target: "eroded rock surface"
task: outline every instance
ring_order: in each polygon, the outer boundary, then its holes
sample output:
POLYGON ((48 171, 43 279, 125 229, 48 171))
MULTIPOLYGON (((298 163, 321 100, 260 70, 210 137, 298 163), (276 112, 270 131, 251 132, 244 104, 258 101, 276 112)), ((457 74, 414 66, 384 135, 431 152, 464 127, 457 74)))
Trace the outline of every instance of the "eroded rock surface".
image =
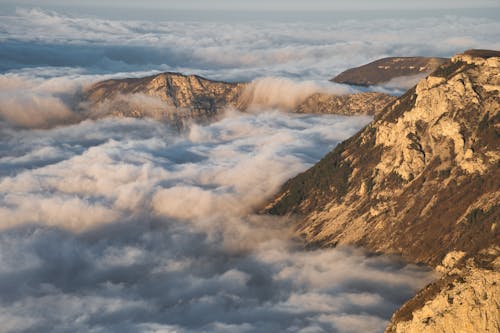
MULTIPOLYGON (((441 267, 443 275, 438 281, 432 283, 421 291, 394 314, 391 320, 391 324, 386 328, 386 333, 413 333, 428 332, 432 333, 445 332, 453 333, 472 332, 488 332, 492 333, 500 331, 500 279, 498 255, 499 249, 489 249, 489 253, 495 253, 497 259, 490 267, 479 268, 472 258, 463 264, 447 255, 441 267)), ((461 258, 467 254, 461 252, 461 258)))

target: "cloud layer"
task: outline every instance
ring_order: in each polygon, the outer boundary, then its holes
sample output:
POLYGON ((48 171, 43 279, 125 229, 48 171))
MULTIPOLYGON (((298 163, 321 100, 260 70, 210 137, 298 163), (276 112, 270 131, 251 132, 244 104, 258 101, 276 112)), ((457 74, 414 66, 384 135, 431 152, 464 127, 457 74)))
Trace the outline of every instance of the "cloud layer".
POLYGON ((392 311, 431 277, 427 272, 380 257, 366 258, 362 252, 349 249, 303 251, 300 245, 289 240, 288 221, 252 215, 252 211, 277 189, 283 181, 315 162, 336 143, 352 134, 369 121, 369 117, 301 116, 269 111, 245 115, 234 111, 219 122, 205 126, 194 125, 182 135, 153 120, 125 119, 87 120, 75 125, 46 130, 25 130, 3 129, 0 150, 0 221, 0 319, 4 331, 51 332, 119 331, 142 332, 252 332, 275 331, 306 332, 378 332, 383 328, 392 311))
MULTIPOLYGON (((315 163, 328 151, 371 121, 369 117, 290 115, 274 110, 293 107, 309 94, 317 91, 338 92, 347 91, 325 81, 341 71, 385 56, 406 55, 448 56, 468 48, 499 48, 500 21, 490 18, 444 16, 352 19, 339 16, 318 22, 294 20, 228 21, 199 20, 128 21, 86 17, 73 17, 37 9, 19 9, 15 15, 0 16, 0 330, 10 332, 109 332, 380 332, 394 310, 433 277, 427 270, 346 248, 304 251, 300 242, 291 240, 290 220, 259 216, 253 213, 284 181, 315 163), (111 118, 92 120, 76 106, 75 95, 84 85, 110 77, 142 76, 168 70, 233 81, 254 80, 247 92, 253 112, 243 113, 229 109, 222 120, 208 125, 191 125, 181 133, 154 119, 111 118)), ((377 88, 393 92, 414 81, 405 80, 377 88)), ((136 104, 147 104, 154 117, 155 100, 133 95, 136 104)))
POLYGON ((18 69, 23 67, 56 66, 80 67, 94 73, 107 73, 158 70, 170 70, 200 74, 216 79, 237 80, 249 80, 264 76, 299 78, 303 80, 326 80, 346 69, 386 56, 409 56, 413 55, 448 56, 468 48, 481 48, 500 49, 497 33, 500 29, 499 20, 477 17, 437 16, 407 18, 371 18, 355 19, 336 16, 331 20, 321 20, 317 22, 304 22, 299 19, 270 22, 252 21, 231 22, 217 21, 169 21, 165 22, 125 21, 72 17, 35 9, 19 9, 15 16, 3 16, 0 22, 0 70, 18 69))

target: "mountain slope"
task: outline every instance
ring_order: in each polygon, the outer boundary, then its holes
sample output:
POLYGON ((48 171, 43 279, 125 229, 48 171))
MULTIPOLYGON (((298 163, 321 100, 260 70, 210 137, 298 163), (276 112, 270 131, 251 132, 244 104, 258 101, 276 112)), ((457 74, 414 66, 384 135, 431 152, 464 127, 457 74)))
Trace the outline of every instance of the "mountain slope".
POLYGON ((390 57, 377 60, 373 62, 357 67, 346 70, 335 77, 331 80, 337 83, 341 83, 354 85, 365 86, 380 84, 388 82, 394 78, 429 74, 442 64, 450 59, 445 58, 427 57, 390 57))
POLYGON ((443 65, 379 114, 372 123, 356 135, 338 146, 313 167, 287 182, 274 199, 262 210, 267 213, 281 215, 296 214, 302 217, 295 226, 297 232, 311 245, 334 246, 342 244, 362 246, 374 252, 400 255, 408 261, 432 266, 442 273, 442 277, 427 287, 395 313, 386 332, 461 332, 469 326, 474 331, 497 332, 500 326, 499 300, 500 258, 500 122, 500 52, 475 51, 453 57, 451 62, 443 65), (462 321, 465 316, 468 322, 466 328, 462 321))
MULTIPOLYGON (((500 262, 497 261, 493 267, 486 268, 480 268, 474 261, 469 259, 466 263, 458 264, 462 267, 447 267, 442 277, 422 290, 413 298, 402 306, 391 318, 391 322, 387 328, 385 333, 416 333, 425 332, 434 333, 448 332, 452 333, 473 332, 500 332, 500 315, 498 310, 500 306, 500 272, 500 262)), ((457 253, 452 252, 444 259, 449 259, 457 253)), ((498 257, 498 250, 495 255, 498 257)))

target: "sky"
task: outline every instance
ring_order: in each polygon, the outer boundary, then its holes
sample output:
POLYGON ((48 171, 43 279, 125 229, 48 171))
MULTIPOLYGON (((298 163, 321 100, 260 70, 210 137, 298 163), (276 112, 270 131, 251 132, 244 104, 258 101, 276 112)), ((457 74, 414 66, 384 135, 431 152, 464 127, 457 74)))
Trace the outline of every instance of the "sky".
POLYGON ((388 0, 362 0, 340 1, 310 0, 306 2, 298 0, 275 0, 271 1, 261 0, 255 0, 251 1, 243 0, 192 0, 180 1, 168 0, 164 1, 160 0, 147 0, 139 2, 130 0, 114 1, 109 0, 105 1, 101 1, 91 0, 78 2, 74 1, 72 2, 57 0, 41 0, 37 1, 29 0, 19 0, 13 1, 5 0, 1 3, 9 4, 38 6, 42 7, 49 6, 96 7, 113 7, 140 8, 200 10, 278 10, 291 10, 296 11, 313 10, 317 11, 328 10, 386 10, 390 9, 399 10, 424 9, 467 8, 483 8, 500 7, 500 2, 497 0, 477 0, 473 1, 461 0, 448 0, 434 1, 430 0, 410 1, 388 0))
POLYGON ((170 0, 166 1, 152 0, 139 1, 74 1, 48 0, 35 1, 30 0, 0 0, 0 9, 5 13, 12 13, 18 8, 39 8, 77 16, 86 15, 118 20, 125 19, 160 21, 165 19, 174 20, 218 20, 223 20, 236 22, 247 19, 258 20, 265 19, 297 21, 307 19, 311 21, 334 19, 335 17, 366 18, 377 16, 382 17, 419 17, 423 13, 430 15, 465 14, 492 18, 497 17, 500 11, 500 0, 452 1, 453 0, 437 1, 425 0, 421 1, 371 0, 337 1, 311 0, 306 2, 297 0, 254 1, 236 0, 224 0, 208 1, 202 0, 180 1, 170 0))
MULTIPOLYGON (((0 323, 2 332, 279 332, 381 332, 395 309, 436 276, 431 271, 384 256, 367 255, 362 249, 345 248, 308 250, 291 236, 294 219, 255 215, 256 209, 269 200, 286 180, 311 166, 325 154, 371 121, 369 116, 295 115, 278 106, 292 107, 314 92, 351 93, 357 89, 327 81, 342 70, 388 56, 450 56, 469 48, 500 48, 498 1, 412 1, 425 11, 407 11, 409 2, 378 1, 320 2, 270 1, 141 1, 138 9, 136 1, 85 1, 85 5, 64 1, 15 1, 0 1, 0 235, 0 323), (188 124, 182 131, 155 119, 118 118, 104 111, 100 117, 86 117, 79 95, 88 85, 109 78, 146 76, 164 71, 174 71, 230 81, 250 81, 259 101, 272 101, 246 113, 232 109, 225 110, 219 121, 207 124, 188 124), (358 12, 359 8, 385 9, 397 3, 398 12, 358 12), (435 4, 447 8, 434 13, 435 4), (477 10, 463 9, 473 3, 477 10), (339 9, 356 12, 337 13, 339 9)), ((122 97, 144 101, 143 94, 122 97)))

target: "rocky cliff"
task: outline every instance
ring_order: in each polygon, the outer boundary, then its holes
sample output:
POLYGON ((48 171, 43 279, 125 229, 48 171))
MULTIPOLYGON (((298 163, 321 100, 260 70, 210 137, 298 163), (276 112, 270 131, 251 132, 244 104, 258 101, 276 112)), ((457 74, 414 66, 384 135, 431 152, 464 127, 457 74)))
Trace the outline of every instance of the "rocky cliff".
MULTIPOLYGON (((162 73, 157 75, 141 78, 115 79, 99 82, 86 88, 82 93, 80 107, 83 112, 87 112, 92 119, 110 115, 130 117, 152 117, 156 119, 173 122, 179 126, 188 121, 202 122, 216 118, 225 108, 232 107, 237 108, 243 111, 252 106, 255 93, 252 89, 252 83, 233 83, 209 80, 195 75, 186 76, 178 73, 162 73)), ((360 114, 373 114, 383 109, 394 97, 381 93, 374 92, 346 95, 337 95, 322 93, 313 94, 304 101, 286 111, 304 113, 329 113, 349 115, 360 114)), ((281 96, 285 99, 290 96, 281 96)))
POLYGON ((481 320, 489 322, 484 327, 495 327, 500 320, 491 297, 498 295, 498 288, 486 293, 488 299, 481 299, 483 290, 490 289, 493 280, 499 281, 498 262, 500 208, 500 123, 500 52, 473 51, 457 55, 380 113, 373 122, 355 136, 339 145, 312 168, 288 181, 263 211, 277 215, 295 214, 302 217, 296 225, 297 232, 309 243, 321 246, 334 246, 340 244, 358 245, 375 252, 397 254, 409 261, 438 267, 449 253, 462 252, 464 260, 473 259, 478 265, 457 270, 451 285, 438 283, 428 288, 435 291, 424 295, 419 302, 414 302, 408 315, 393 318, 390 330, 399 332, 418 331, 423 327, 437 331, 461 314, 470 314, 468 320, 481 327, 481 320), (474 294, 478 299, 471 298, 466 302, 457 295, 474 294), (456 302, 448 305, 442 299, 453 298, 456 302))
POLYGON ((195 75, 186 76, 178 73, 162 73, 157 75, 141 78, 114 79, 99 82, 85 89, 83 93, 83 108, 90 110, 92 115, 96 117, 109 114, 116 115, 136 117, 151 116, 155 118, 165 118, 179 122, 187 120, 203 121, 214 117, 224 108, 230 106, 236 106, 239 97, 246 84, 242 83, 233 83, 209 80, 195 75))
POLYGON ((390 57, 377 60, 368 64, 358 67, 349 69, 341 73, 332 79, 333 82, 355 85, 366 86, 386 83, 395 78, 419 75, 428 75, 449 59, 432 57, 390 57))

